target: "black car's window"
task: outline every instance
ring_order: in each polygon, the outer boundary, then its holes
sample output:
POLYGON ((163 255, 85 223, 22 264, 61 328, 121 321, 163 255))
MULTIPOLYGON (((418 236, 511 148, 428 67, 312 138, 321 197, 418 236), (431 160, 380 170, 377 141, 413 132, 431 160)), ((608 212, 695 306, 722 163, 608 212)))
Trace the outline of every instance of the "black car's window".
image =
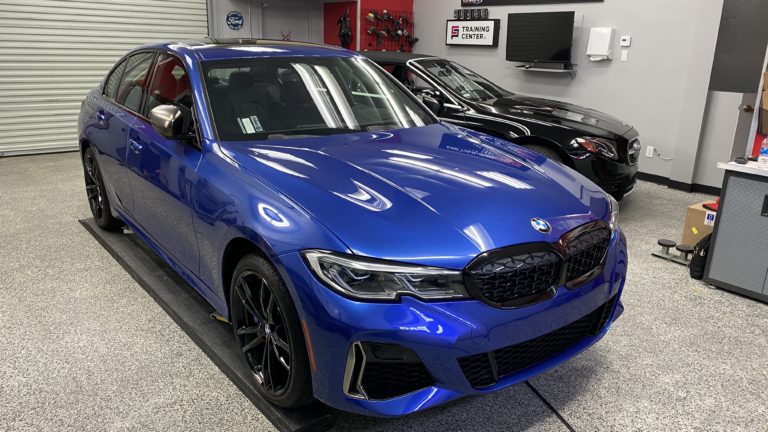
POLYGON ((127 64, 127 60, 123 60, 112 72, 105 82, 104 91, 104 95, 114 100, 116 97, 119 83, 127 64))
POLYGON ((391 78, 369 61, 361 58, 309 58, 309 57, 263 58, 204 62, 204 71, 206 86, 219 137, 225 140, 249 140, 277 138, 289 135, 320 135, 423 126, 435 122, 434 118, 409 94, 396 85, 391 78))
POLYGON ((416 61, 417 64, 425 69, 430 75, 438 80, 463 98, 473 101, 484 101, 501 98, 512 94, 487 80, 474 72, 462 66, 444 59, 426 59, 416 61))
POLYGON ((408 88, 415 92, 426 90, 436 90, 433 85, 426 81, 416 74, 406 66, 401 64, 380 64, 384 69, 388 71, 391 75, 408 88))
POLYGON ((148 52, 144 52, 133 55, 127 59, 125 68, 117 93, 116 101, 132 111, 139 112, 142 100, 147 85, 148 71, 154 57, 154 53, 148 52))

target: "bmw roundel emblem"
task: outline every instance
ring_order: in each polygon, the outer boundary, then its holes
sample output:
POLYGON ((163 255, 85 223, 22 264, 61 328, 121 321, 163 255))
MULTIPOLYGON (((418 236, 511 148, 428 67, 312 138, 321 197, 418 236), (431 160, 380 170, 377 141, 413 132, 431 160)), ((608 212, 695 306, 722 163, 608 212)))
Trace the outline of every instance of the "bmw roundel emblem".
POLYGON ((531 224, 534 229, 544 234, 549 234, 551 231, 551 225, 545 220, 537 217, 531 219, 531 224))

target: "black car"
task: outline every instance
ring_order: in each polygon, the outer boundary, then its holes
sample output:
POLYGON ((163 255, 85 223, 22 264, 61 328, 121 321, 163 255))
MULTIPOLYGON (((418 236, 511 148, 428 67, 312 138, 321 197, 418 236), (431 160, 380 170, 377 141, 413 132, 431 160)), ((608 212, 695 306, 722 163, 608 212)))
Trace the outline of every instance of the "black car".
POLYGON ((454 62, 433 56, 398 52, 381 52, 367 51, 362 53, 387 70, 414 93, 433 103, 441 120, 499 137, 528 148, 573 168, 593 181, 619 200, 634 189, 641 146, 638 133, 632 126, 604 113, 567 103, 515 94, 503 89, 470 70, 454 62))

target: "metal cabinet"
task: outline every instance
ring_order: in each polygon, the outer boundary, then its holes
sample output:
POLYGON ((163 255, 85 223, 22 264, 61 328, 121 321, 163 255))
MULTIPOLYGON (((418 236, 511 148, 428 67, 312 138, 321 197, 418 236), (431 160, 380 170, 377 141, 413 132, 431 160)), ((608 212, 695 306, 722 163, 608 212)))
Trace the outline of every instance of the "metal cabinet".
POLYGON ((712 285, 763 301, 768 303, 768 171, 763 174, 756 170, 745 172, 733 169, 727 169, 723 185, 720 207, 712 239, 708 260, 706 281, 712 285))

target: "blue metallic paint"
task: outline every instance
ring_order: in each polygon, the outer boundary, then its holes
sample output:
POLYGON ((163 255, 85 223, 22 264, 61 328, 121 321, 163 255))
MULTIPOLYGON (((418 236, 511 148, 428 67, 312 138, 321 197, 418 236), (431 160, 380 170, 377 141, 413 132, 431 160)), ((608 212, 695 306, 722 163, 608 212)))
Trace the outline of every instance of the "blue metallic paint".
MULTIPOLYGON (((518 309, 498 309, 476 300, 425 302, 405 296, 398 303, 366 303, 343 298, 316 279, 297 252, 304 249, 323 249, 460 270, 479 254, 498 247, 536 241, 556 242, 565 232, 590 221, 610 219, 610 203, 601 189, 576 172, 504 141, 454 126, 437 124, 420 128, 264 142, 218 142, 213 131, 199 73, 201 60, 267 56, 355 56, 349 51, 310 45, 275 44, 246 46, 171 44, 144 47, 178 54, 190 74, 201 142, 199 148, 163 139, 144 119, 131 114, 103 97, 99 88, 89 94, 80 117, 81 140, 95 146, 114 211, 219 311, 228 317, 227 293, 222 272, 227 245, 244 238, 258 247, 275 265, 288 286, 301 318, 306 320, 318 368, 313 374, 314 396, 333 407, 369 415, 398 416, 464 396, 496 390, 521 381, 559 364, 596 342, 608 329, 559 355, 481 391, 470 387, 454 359, 513 344, 547 333, 585 315, 622 291, 627 265, 626 241, 620 230, 614 231, 604 272, 575 291, 560 287, 555 299, 518 309), (345 396, 341 385, 349 343, 359 340, 397 343, 416 351, 436 381, 435 386, 387 401, 366 401, 345 396), (531 228, 532 217, 545 218, 553 228, 547 235, 531 228), (127 140, 139 140, 143 148, 133 156, 127 140), (97 119, 96 112, 106 112, 106 120, 97 119)), ((614 319, 624 308, 617 302, 614 319)))

